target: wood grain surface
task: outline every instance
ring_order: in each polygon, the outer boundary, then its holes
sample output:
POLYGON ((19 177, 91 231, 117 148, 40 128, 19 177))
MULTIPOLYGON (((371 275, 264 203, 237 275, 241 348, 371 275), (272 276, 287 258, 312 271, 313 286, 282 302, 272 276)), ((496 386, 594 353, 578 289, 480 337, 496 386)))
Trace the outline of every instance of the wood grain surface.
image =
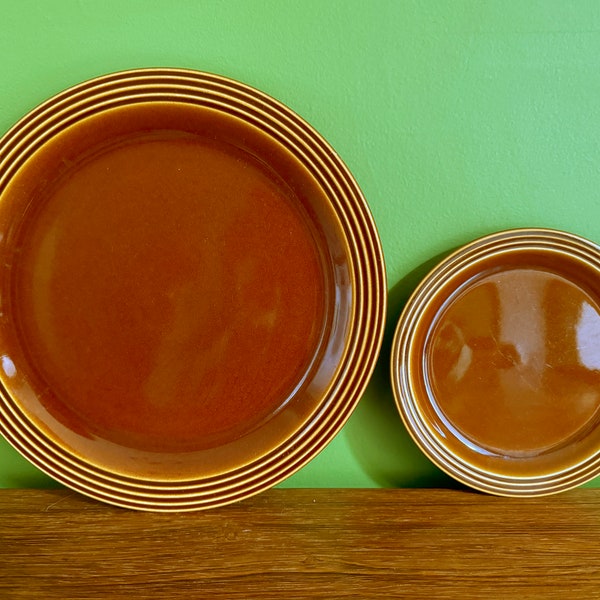
POLYGON ((65 490, 0 490, 0 599, 101 599, 290 598, 600 598, 600 490, 578 490, 541 499, 504 499, 461 490, 287 490, 272 490, 244 502, 205 512, 174 514, 141 513, 106 506, 65 490))

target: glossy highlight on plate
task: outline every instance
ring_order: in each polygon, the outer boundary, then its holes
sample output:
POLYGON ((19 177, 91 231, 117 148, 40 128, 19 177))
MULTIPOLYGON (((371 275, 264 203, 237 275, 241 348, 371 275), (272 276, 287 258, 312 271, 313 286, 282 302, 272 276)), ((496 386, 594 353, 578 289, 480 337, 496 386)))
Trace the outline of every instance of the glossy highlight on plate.
POLYGON ((404 421, 415 441, 437 465, 460 481, 481 490, 502 495, 543 495, 574 487, 600 474, 600 248, 588 240, 563 232, 540 229, 504 231, 475 241, 446 258, 426 277, 407 304, 397 328, 392 357, 392 375, 397 404, 404 421))
POLYGON ((0 140, 0 251, 2 255, 0 335, 0 432, 31 462, 62 483, 98 499, 126 507, 150 510, 191 510, 229 503, 273 486, 305 464, 337 433, 352 411, 369 379, 381 344, 386 300, 385 271, 379 240, 368 206, 351 174, 319 134, 286 107, 257 90, 218 75, 174 69, 143 69, 100 77, 62 92, 27 115, 0 140))

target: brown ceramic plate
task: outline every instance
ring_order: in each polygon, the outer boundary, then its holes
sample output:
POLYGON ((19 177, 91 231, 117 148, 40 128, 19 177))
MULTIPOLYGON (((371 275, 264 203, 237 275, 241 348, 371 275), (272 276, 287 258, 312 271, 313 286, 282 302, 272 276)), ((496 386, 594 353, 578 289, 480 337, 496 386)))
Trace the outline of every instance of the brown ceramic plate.
POLYGON ((368 206, 349 171, 325 140, 289 109, 259 91, 220 76, 176 69, 147 69, 104 76, 69 89, 34 109, 0 140, 0 384, 0 432, 31 462, 63 484, 96 498, 126 507, 156 510, 192 510, 232 502, 273 486, 305 464, 326 445, 349 417, 369 378, 381 344, 386 298, 384 263, 378 237, 368 206))
POLYGON ((440 467, 461 482, 484 491, 508 496, 531 496, 555 493, 578 485, 600 474, 600 247, 576 235, 546 229, 525 229, 501 232, 472 242, 445 259, 426 277, 407 304, 398 324, 392 355, 392 379, 398 407, 406 425, 418 445, 440 467))

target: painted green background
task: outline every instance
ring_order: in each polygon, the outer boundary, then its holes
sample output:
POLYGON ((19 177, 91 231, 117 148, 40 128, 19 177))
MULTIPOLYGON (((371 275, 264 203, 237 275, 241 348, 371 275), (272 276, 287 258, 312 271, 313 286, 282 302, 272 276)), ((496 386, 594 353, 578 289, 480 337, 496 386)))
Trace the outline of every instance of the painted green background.
MULTIPOLYGON (((0 132, 45 98, 82 80, 111 71, 142 66, 181 66, 225 74, 259 88, 289 105, 324 134, 350 167, 368 199, 380 231, 389 273, 390 303, 388 333, 372 383, 348 425, 318 457, 284 484, 288 486, 360 487, 377 486, 453 486, 410 442, 394 409, 387 373, 391 331, 405 299, 422 273, 422 265, 447 250, 483 234, 510 227, 541 226, 563 229, 600 241, 600 2, 590 1, 470 0, 233 1, 223 2, 148 0, 58 1, 0 0, 0 132)), ((53 483, 20 458, 6 443, 0 440, 0 487, 48 486, 53 483)))

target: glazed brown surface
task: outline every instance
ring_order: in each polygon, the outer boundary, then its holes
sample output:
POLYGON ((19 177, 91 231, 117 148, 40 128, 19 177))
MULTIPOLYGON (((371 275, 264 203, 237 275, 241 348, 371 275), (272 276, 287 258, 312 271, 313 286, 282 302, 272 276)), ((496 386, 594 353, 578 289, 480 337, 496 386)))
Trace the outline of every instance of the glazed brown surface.
POLYGON ((291 190, 277 175, 248 152, 209 137, 168 130, 151 133, 130 134, 90 150, 46 188, 21 231, 22 244, 14 287, 16 316, 23 346, 45 389, 39 394, 44 407, 58 420, 75 431, 144 450, 171 451, 201 449, 241 436, 277 410, 299 385, 317 349, 322 334, 326 300, 324 276, 319 250, 307 218, 291 190))
POLYGON ((596 422, 600 398, 600 308, 592 296, 565 277, 538 268, 514 268, 487 274, 470 283, 450 301, 433 328, 429 341, 428 373, 431 393, 443 422, 474 451, 515 458, 534 456, 556 449, 586 434, 596 422))

